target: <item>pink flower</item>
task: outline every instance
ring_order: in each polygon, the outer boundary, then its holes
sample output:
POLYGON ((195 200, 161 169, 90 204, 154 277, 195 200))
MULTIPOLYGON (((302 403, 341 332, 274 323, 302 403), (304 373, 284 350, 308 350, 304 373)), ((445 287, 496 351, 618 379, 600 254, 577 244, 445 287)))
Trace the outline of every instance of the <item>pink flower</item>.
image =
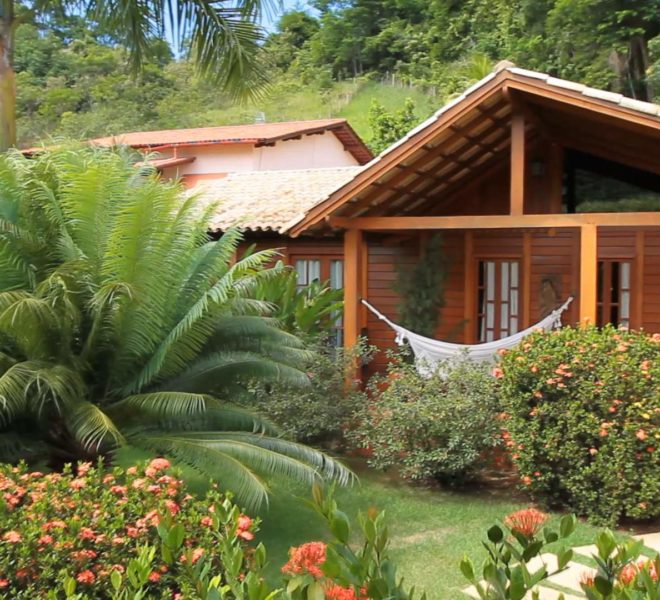
POLYGON ((213 520, 211 517, 205 516, 200 521, 200 522, 202 526, 211 527, 213 524, 213 520))
POLYGON ((642 441, 646 440, 647 436, 646 432, 642 429, 639 429, 636 433, 636 438, 641 441, 642 441))
POLYGON ((5 533, 3 537, 3 540, 9 543, 15 544, 21 542, 22 538, 21 534, 16 531, 11 530, 5 533))
POLYGON ((502 369, 499 367, 494 367, 492 370, 492 376, 499 379, 504 377, 504 373, 502 369))
POLYGON ((172 500, 169 500, 169 499, 165 501, 165 505, 173 516, 177 514, 179 512, 180 508, 178 504, 172 500))
POLYGON ((152 571, 149 576, 149 581, 154 583, 159 581, 161 577, 161 574, 156 571, 152 571))
POLYGON ((0 588, 5 588, 9 586, 9 581, 6 579, 2 578, 1 580, 0 578, 0 588))
POLYGON ((93 540, 97 537, 93 529, 86 527, 82 527, 79 532, 78 535, 79 539, 86 540, 93 540))
POLYGON ((85 487, 86 487, 86 480, 83 478, 78 478, 72 480, 69 485, 72 489, 77 490, 79 490, 85 487))
POLYGON ((133 475, 137 474, 138 470, 136 466, 132 466, 127 469, 126 472, 127 475, 133 475))
POLYGON ((150 462, 148 466, 156 471, 160 471, 171 467, 171 463, 167 459, 163 458, 155 458, 150 462))

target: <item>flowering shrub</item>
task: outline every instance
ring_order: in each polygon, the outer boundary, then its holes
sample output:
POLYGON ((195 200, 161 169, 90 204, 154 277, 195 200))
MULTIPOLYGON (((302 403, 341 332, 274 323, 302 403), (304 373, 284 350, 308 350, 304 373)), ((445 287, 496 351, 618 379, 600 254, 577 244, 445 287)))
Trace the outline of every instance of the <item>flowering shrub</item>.
MULTIPOLYGON (((553 553, 556 557, 556 569, 551 572, 548 566, 548 552, 547 545, 568 538, 575 529, 576 517, 568 515, 562 518, 558 532, 544 526, 549 516, 531 507, 509 515, 504 521, 504 528, 496 525, 488 530, 485 546, 488 555, 478 578, 473 563, 466 556, 461 563, 461 570, 467 580, 471 582, 477 595, 484 600, 519 600, 530 597, 537 598, 538 584, 567 567, 573 555, 572 549, 561 548, 553 553)), ((588 600, 660 600, 660 582, 657 575, 660 570, 660 555, 650 558, 641 556, 642 542, 638 540, 629 540, 618 544, 609 530, 604 530, 597 537, 595 545, 596 551, 592 558, 596 565, 595 569, 585 567, 580 577, 580 585, 588 600)), ((551 597, 553 591, 546 586, 543 597, 551 597)), ((555 592, 557 599, 562 600, 565 595, 555 592)))
MULTIPOLYGON (((331 488, 327 494, 318 486, 314 486, 312 505, 328 525, 333 537, 328 544, 317 541, 304 544, 290 550, 290 559, 282 569, 286 584, 286 598, 292 600, 415 600, 415 591, 404 588, 402 580, 397 577, 396 568, 388 554, 389 539, 387 529, 384 523, 384 513, 371 510, 366 514, 357 515, 362 537, 354 545, 348 544, 353 538, 348 517, 338 509, 331 488)), ((426 600, 426 595, 422 593, 419 600, 426 600)))
POLYGON ((242 545, 253 538, 254 522, 214 489, 201 501, 187 494, 182 482, 169 470, 169 461, 157 458, 145 466, 108 470, 82 462, 73 472, 70 466, 61 473, 30 472, 24 467, 0 466, 1 519, 0 550, 0 593, 15 599, 50 598, 47 591, 64 590, 67 598, 215 598, 209 591, 222 585, 233 591, 247 584, 256 590, 254 598, 261 600, 268 594, 252 571, 263 563, 263 548, 246 554, 242 545))
POLYGON ((652 518, 660 515, 660 454, 657 450, 660 439, 660 336, 621 330, 609 326, 601 329, 592 327, 581 329, 568 327, 549 333, 533 333, 517 348, 505 353, 495 373, 499 378, 503 408, 507 413, 508 445, 525 487, 536 497, 554 506, 564 506, 598 521, 614 523, 623 517, 652 518))
POLYGON ((531 508, 514 512, 504 520, 504 529, 496 524, 487 531, 488 540, 484 543, 488 556, 482 568, 481 579, 477 577, 474 565, 466 555, 461 562, 460 567, 463 574, 472 585, 479 597, 484 600, 521 600, 542 581, 564 569, 573 556, 572 550, 562 547, 555 552, 557 567, 555 571, 550 571, 541 556, 546 545, 568 538, 574 530, 577 522, 574 516, 567 515, 561 520, 558 532, 542 527, 548 519, 548 515, 531 508))
POLYGON ((470 476, 488 451, 499 444, 501 428, 497 418, 499 410, 496 392, 496 383, 486 368, 467 361, 440 365, 438 373, 430 377, 421 376, 402 356, 392 356, 385 378, 372 377, 368 390, 373 402, 366 404, 358 415, 358 428, 352 438, 357 445, 372 449, 373 453, 369 461, 370 465, 379 468, 397 467, 406 479, 452 478, 470 476))

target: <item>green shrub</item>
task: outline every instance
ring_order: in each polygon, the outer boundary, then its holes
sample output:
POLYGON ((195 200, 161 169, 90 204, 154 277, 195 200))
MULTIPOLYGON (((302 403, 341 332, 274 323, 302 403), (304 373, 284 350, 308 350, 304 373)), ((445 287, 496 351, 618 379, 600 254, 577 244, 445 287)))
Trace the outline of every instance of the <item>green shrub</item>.
POLYGON ((487 451, 497 446, 501 440, 495 379, 490 376, 488 369, 465 360, 454 363, 441 364, 435 374, 428 378, 422 376, 400 356, 395 356, 389 365, 385 378, 373 378, 368 387, 372 401, 357 415, 359 424, 353 438, 359 446, 373 450, 369 465, 379 468, 399 467, 403 477, 415 480, 434 478, 465 478, 473 475, 487 451))
POLYGON ((253 388, 253 396, 245 401, 253 402, 252 407, 260 413, 266 415, 281 427, 288 436, 302 442, 317 442, 340 441, 353 421, 355 413, 366 404, 366 395, 360 390, 358 381, 350 381, 349 375, 357 360, 368 358, 371 351, 361 345, 349 351, 342 349, 330 347, 321 342, 309 347, 315 351, 305 368, 311 384, 303 389, 284 384, 256 384, 253 388))
MULTIPOLYGON (((473 586, 477 596, 483 600, 518 600, 522 598, 537 597, 539 584, 568 567, 574 553, 566 544, 575 529, 577 521, 574 515, 565 515, 561 520, 557 531, 544 525, 550 516, 532 508, 518 511, 505 518, 502 526, 494 525, 487 532, 487 541, 482 542, 488 554, 479 575, 470 559, 466 555, 461 562, 461 572, 473 586), (553 554, 555 559, 548 560, 553 554)), ((596 568, 584 566, 580 575, 579 584, 588 600, 657 600, 660 596, 660 582, 657 577, 660 570, 660 553, 651 558, 642 555, 643 541, 632 539, 618 543, 610 530, 603 530, 596 538, 592 558, 596 568)), ((556 596, 557 600, 562 600, 565 596, 546 587, 544 597, 556 596)))
MULTIPOLYGON (((155 459, 145 466, 108 470, 92 467, 90 463, 80 463, 74 473, 69 464, 62 473, 29 472, 24 465, 15 468, 0 466, 2 537, 0 544, 0 595, 17 599, 52 598, 118 599, 153 598, 221 598, 199 592, 215 585, 226 585, 233 591, 226 598, 241 597, 244 586, 259 586, 258 578, 252 569, 263 562, 263 550, 245 553, 244 543, 253 538, 254 523, 214 488, 200 501, 192 497, 164 459, 155 459), (212 582, 208 572, 219 579, 212 582)), ((255 590, 254 600, 262 600, 263 596, 255 590)))
POLYGON ((506 353, 496 373, 500 378, 503 408, 508 414, 507 426, 511 439, 512 457, 528 492, 554 506, 563 506, 601 522, 615 522, 623 517, 652 518, 660 515, 660 462, 657 448, 660 435, 660 336, 621 330, 609 326, 601 329, 593 327, 578 329, 568 327, 549 333, 534 333, 517 348, 506 353))

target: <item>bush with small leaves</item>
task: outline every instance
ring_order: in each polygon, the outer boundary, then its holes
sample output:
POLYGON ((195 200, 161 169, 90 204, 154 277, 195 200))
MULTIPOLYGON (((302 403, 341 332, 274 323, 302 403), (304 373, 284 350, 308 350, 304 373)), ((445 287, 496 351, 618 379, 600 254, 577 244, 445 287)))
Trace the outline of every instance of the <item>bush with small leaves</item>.
POLYGON ((402 476, 413 480, 470 478, 492 449, 501 443, 501 425, 498 419, 499 409, 495 380, 486 368, 465 360, 454 363, 440 364, 437 371, 430 377, 423 376, 400 354, 391 357, 385 377, 373 377, 368 387, 371 400, 357 416, 358 427, 352 438, 357 445, 373 450, 369 465, 378 468, 399 468, 402 476))
POLYGON ((552 332, 534 332, 517 347, 505 353, 495 371, 499 379, 503 409, 507 414, 508 446, 525 488, 535 497, 551 506, 566 507, 597 522, 614 523, 623 518, 650 519, 660 516, 660 453, 657 449, 660 442, 660 334, 650 335, 641 332, 620 330, 608 327, 565 328, 552 332))

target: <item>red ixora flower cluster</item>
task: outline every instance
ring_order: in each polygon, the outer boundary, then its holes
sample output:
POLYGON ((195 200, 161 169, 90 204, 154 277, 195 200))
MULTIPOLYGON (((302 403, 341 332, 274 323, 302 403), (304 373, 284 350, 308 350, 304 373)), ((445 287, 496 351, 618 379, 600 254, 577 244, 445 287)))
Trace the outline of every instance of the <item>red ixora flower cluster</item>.
POLYGON ((214 569, 219 567, 220 554, 216 550, 218 532, 244 540, 253 540, 254 523, 250 517, 240 514, 235 532, 211 516, 225 499, 214 487, 204 500, 197 500, 186 492, 183 482, 169 471, 171 462, 164 458, 156 458, 147 464, 125 469, 106 469, 87 463, 66 467, 62 473, 30 473, 25 466, 0 465, 0 501, 4 501, 5 512, 0 535, 0 597, 41 598, 40 591, 59 588, 64 571, 79 584, 79 588, 94 597, 97 590, 107 589, 112 571, 125 572, 128 561, 134 558, 138 547, 146 545, 160 547, 160 537, 156 528, 162 521, 171 519, 185 528, 186 534, 179 559, 165 565, 158 557, 149 576, 149 591, 160 598, 162 593, 174 598, 180 591, 180 578, 187 569, 188 558, 194 564, 204 555, 214 569))
POLYGON ((321 542, 310 542, 297 547, 291 548, 289 552, 289 560, 282 568, 282 573, 293 576, 308 573, 319 580, 323 575, 321 568, 326 559, 326 553, 327 547, 325 543, 321 542))
POLYGON ((534 508, 527 508, 513 513, 507 516, 504 521, 505 524, 511 531, 519 533, 527 537, 531 537, 535 536, 543 525, 549 519, 548 515, 534 508))
POLYGON ((368 600, 367 592, 365 588, 361 588, 359 594, 351 587, 343 587, 336 584, 331 584, 325 587, 325 600, 368 600))
POLYGON ((628 585, 632 583, 640 572, 647 569, 653 581, 658 582, 658 573, 657 573, 654 561, 647 559, 646 560, 642 559, 635 563, 628 563, 621 571, 618 578, 619 582, 623 585, 628 585))

